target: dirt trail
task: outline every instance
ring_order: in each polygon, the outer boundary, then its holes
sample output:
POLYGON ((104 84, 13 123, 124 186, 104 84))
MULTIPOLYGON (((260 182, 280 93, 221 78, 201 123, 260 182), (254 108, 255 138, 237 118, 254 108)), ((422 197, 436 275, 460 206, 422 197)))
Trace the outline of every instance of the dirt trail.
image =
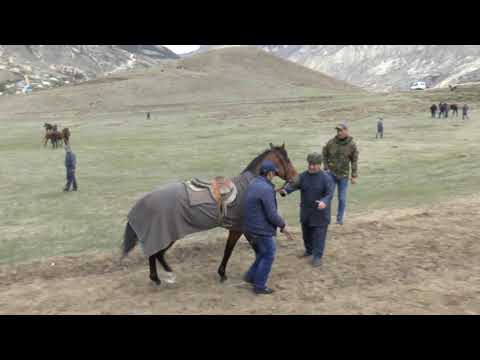
POLYGON ((225 238, 206 239, 202 242, 180 242, 166 255, 175 272, 177 280, 175 284, 162 283, 159 288, 149 283, 147 266, 138 249, 127 260, 120 264, 115 253, 92 253, 0 267, 0 314, 391 314, 480 314, 480 197, 447 203, 429 209, 408 209, 375 213, 352 220, 342 227, 332 225, 329 234, 323 268, 313 270, 307 262, 295 257, 302 249, 300 232, 294 232, 296 241, 290 244, 281 234, 278 239, 277 257, 270 279, 270 285, 278 291, 272 296, 256 297, 241 280, 241 276, 253 259, 253 254, 245 240, 241 240, 231 259, 228 271, 230 278, 226 283, 219 283, 216 271, 224 249, 225 238))

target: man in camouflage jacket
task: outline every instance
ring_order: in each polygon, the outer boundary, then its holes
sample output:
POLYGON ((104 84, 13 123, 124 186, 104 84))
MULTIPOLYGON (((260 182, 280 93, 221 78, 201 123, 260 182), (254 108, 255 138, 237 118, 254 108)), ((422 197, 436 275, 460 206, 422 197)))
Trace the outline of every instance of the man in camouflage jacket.
POLYGON ((338 185, 338 207, 336 223, 342 225, 346 206, 346 198, 350 172, 350 162, 351 164, 351 183, 355 184, 358 176, 357 167, 358 157, 359 153, 356 145, 352 138, 349 134, 347 125, 343 123, 336 126, 337 135, 327 143, 323 149, 324 168, 330 175, 334 183, 334 187, 338 185))

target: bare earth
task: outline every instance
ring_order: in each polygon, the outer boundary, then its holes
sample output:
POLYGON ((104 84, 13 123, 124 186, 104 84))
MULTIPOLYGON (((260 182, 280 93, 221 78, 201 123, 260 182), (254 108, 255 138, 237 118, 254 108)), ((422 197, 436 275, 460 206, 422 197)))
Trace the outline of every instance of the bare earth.
POLYGON ((241 280, 241 276, 253 259, 253 253, 243 238, 232 256, 228 271, 231 277, 222 285, 218 280, 216 271, 224 249, 225 237, 208 239, 208 232, 202 242, 181 241, 166 255, 175 272, 177 280, 175 284, 162 283, 158 288, 148 281, 147 261, 141 257, 138 249, 120 265, 116 254, 94 253, 50 259, 0 268, 0 314, 480 314, 480 196, 470 198, 442 204, 430 209, 409 209, 375 213, 351 220, 342 227, 333 224, 330 228, 323 268, 313 270, 306 261, 295 257, 302 249, 300 232, 294 232, 296 241, 292 244, 279 234, 277 256, 270 279, 270 285, 277 290, 273 296, 255 296, 241 280))

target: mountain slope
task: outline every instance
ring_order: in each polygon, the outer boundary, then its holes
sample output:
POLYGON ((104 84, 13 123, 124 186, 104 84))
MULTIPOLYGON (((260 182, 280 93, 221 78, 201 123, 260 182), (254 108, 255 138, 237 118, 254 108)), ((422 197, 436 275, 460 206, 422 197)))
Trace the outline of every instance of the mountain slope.
POLYGON ((116 72, 131 68, 152 66, 165 59, 175 59, 179 57, 165 47, 144 45, 38 45, 0 45, 0 70, 3 70, 4 75, 0 77, 0 86, 4 85, 2 90, 12 94, 21 90, 27 81, 26 76, 33 89, 49 88, 77 81, 92 79, 105 73, 116 72), (25 79, 25 83, 14 83, 20 79, 25 79), (7 73, 12 73, 9 77, 7 73))
MULTIPOLYGON (((480 45, 260 45, 258 47, 268 52, 339 79, 361 87, 376 90, 407 90, 413 81, 422 80, 426 81, 429 87, 445 87, 451 84, 480 81, 480 45)), ((218 46, 207 45, 200 48, 200 53, 209 50, 218 46)))
POLYGON ((158 65, 143 69, 133 70, 116 75, 106 76, 74 85, 7 99, 0 99, 0 112, 9 113, 33 113, 46 112, 54 106, 57 112, 67 111, 84 113, 103 111, 107 112, 120 111, 133 107, 149 109, 162 106, 203 104, 208 103, 257 101, 274 99, 307 97, 348 92, 362 92, 361 89, 264 52, 255 48, 243 47, 217 50, 185 59, 164 61, 158 65))

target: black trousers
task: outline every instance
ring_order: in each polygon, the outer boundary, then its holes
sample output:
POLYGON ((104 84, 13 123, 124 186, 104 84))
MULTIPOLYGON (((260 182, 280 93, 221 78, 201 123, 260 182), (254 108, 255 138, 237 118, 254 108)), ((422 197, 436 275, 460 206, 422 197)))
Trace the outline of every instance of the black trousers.
POLYGON ((309 226, 305 224, 302 224, 302 232, 304 243, 306 253, 311 254, 315 257, 321 258, 324 252, 326 237, 328 228, 328 224, 321 226, 309 226))

